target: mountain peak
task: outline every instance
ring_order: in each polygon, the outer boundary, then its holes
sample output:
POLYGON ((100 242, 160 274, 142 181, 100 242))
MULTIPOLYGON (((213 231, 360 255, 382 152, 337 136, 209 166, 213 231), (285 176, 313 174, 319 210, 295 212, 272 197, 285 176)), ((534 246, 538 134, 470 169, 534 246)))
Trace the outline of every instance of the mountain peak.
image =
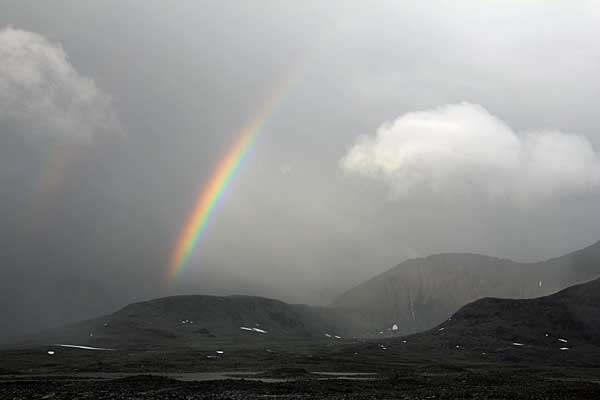
POLYGON ((520 263, 505 259, 470 253, 444 253, 405 261, 393 268, 346 292, 336 299, 334 304, 365 323, 375 334, 395 324, 399 327, 397 334, 412 333, 428 329, 444 321, 455 311, 466 304, 484 297, 513 298, 532 298, 551 294, 568 286, 600 276, 600 241, 590 246, 558 258, 536 263, 520 263))

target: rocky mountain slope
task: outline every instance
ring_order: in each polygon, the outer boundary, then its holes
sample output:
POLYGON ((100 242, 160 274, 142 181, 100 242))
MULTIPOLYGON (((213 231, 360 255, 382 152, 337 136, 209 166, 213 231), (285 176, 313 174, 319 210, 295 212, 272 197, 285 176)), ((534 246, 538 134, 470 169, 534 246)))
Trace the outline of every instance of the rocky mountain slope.
POLYGON ((349 316, 371 333, 406 334, 426 330, 440 323, 465 304, 484 297, 517 298, 531 298, 550 294, 571 285, 589 280, 600 276, 600 241, 592 246, 558 258, 536 263, 521 263, 475 254, 441 254, 406 261, 392 269, 342 294, 334 303, 335 307, 349 316))
POLYGON ((445 322, 428 331, 393 341, 400 347, 405 344, 422 348, 422 351, 461 353, 478 356, 483 359, 495 356, 513 361, 522 360, 561 362, 569 359, 581 362, 597 362, 600 352, 600 278, 590 282, 573 286, 552 295, 531 299, 510 299, 484 298, 464 306, 445 322))

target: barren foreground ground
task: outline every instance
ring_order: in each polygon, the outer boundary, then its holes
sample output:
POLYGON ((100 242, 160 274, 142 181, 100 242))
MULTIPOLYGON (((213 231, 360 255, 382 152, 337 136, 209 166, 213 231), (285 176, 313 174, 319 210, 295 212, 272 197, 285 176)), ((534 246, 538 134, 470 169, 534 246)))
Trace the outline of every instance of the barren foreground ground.
POLYGON ((406 399, 596 399, 600 398, 600 367, 570 365, 537 365, 527 362, 485 361, 440 354, 434 356, 408 352, 390 352, 386 351, 357 353, 355 343, 341 343, 336 346, 313 344, 270 343, 268 351, 263 348, 243 350, 225 346, 222 355, 207 350, 141 351, 96 352, 52 347, 56 353, 50 356, 45 348, 0 351, 0 399, 227 399, 260 398, 369 399, 373 398, 406 399))
POLYGON ((325 399, 355 398, 360 399, 382 398, 411 399, 444 399, 465 398, 488 399, 588 399, 600 398, 600 385, 589 381, 576 379, 558 373, 553 376, 541 376, 531 371, 513 372, 484 371, 441 374, 437 372, 429 374, 426 369, 417 371, 406 371, 397 375, 366 380, 294 378, 281 382, 270 382, 236 379, 201 381, 184 381, 158 376, 140 375, 117 379, 88 380, 71 377, 43 377, 4 381, 0 385, 0 398, 5 399, 207 399, 273 398, 278 399, 304 398, 325 399))

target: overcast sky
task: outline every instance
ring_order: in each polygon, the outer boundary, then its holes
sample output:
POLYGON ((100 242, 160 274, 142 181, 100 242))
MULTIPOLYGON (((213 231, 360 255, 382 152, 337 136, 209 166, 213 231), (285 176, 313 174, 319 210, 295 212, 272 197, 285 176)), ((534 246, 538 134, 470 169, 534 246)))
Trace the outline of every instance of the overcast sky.
POLYGON ((178 293, 259 294, 289 301, 326 304, 342 291, 409 258, 443 252, 474 252, 520 260, 541 260, 581 248, 600 239, 600 112, 600 2, 556 1, 440 2, 264 1, 0 1, 0 314, 7 334, 106 312, 132 301, 178 293), (291 85, 284 91, 177 283, 166 280, 169 257, 199 191, 240 131, 281 81, 292 76, 291 85))

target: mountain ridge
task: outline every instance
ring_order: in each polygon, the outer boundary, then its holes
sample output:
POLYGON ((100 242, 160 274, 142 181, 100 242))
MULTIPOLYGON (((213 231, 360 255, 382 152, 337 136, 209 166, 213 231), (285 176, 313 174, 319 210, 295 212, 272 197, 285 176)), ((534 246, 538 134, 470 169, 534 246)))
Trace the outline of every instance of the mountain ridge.
POLYGON ((600 275, 600 241, 583 249, 545 261, 529 263, 519 263, 507 259, 471 253, 444 253, 408 260, 340 295, 332 307, 291 304, 267 297, 243 295, 175 295, 131 303, 110 314, 47 331, 30 339, 30 341, 60 342, 103 347, 158 345, 188 345, 204 338, 240 338, 248 336, 270 338, 295 337, 299 338, 369 336, 395 336, 428 330, 442 322, 463 306, 481 298, 535 298, 553 293, 571 285, 600 275))
POLYGON ((208 338, 245 338, 250 337, 254 340, 262 338, 324 338, 327 333, 332 337, 350 335, 354 330, 351 323, 335 310, 330 308, 297 304, 289 304, 280 300, 257 296, 239 295, 218 296, 212 295, 174 295, 129 304, 110 314, 68 325, 62 328, 47 331, 28 340, 31 342, 75 343, 79 345, 102 347, 187 346, 208 338))
POLYGON ((531 298, 550 294, 571 285, 600 276, 600 241, 582 249, 557 257, 542 261, 525 263, 473 253, 444 253, 408 260, 344 292, 334 300, 333 306, 347 314, 367 328, 371 328, 371 334, 390 333, 390 327, 396 325, 395 334, 408 334, 428 329, 440 323, 458 309, 468 303, 482 297, 531 298))
POLYGON ((553 294, 531 299, 505 299, 486 297, 465 305, 441 324, 429 330, 399 339, 392 339, 395 345, 410 343, 413 348, 434 353, 442 353, 482 358, 495 357, 510 361, 526 361, 558 363, 569 362, 595 365, 600 354, 600 278, 587 282, 571 286, 553 294))

